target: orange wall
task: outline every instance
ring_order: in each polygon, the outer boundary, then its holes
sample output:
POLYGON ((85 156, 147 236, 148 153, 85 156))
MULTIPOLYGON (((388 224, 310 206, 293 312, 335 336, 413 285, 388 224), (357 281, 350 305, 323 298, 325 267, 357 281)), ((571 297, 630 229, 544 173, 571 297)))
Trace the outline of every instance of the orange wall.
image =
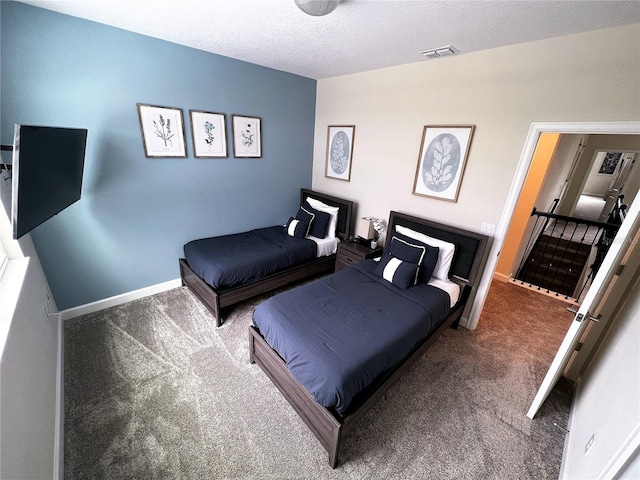
POLYGON ((517 265, 514 264, 539 192, 543 184, 547 172, 555 153, 561 135, 557 133, 542 133, 539 138, 535 152, 508 230, 495 272, 496 278, 505 280, 516 272, 517 265))

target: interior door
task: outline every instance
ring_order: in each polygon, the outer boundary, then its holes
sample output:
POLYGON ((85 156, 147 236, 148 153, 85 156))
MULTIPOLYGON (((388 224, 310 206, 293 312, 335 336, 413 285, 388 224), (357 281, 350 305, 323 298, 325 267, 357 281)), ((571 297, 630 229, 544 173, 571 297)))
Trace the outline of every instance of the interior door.
POLYGON ((630 243, 630 247, 621 262, 625 266, 620 274, 614 277, 614 281, 610 285, 606 299, 596 313, 599 318, 597 322, 590 321, 580 341, 580 349, 575 351, 563 373, 564 377, 576 382, 583 373, 586 366, 593 355, 603 336, 609 329, 611 318, 615 315, 618 305, 622 300, 626 290, 625 286, 631 284, 640 268, 640 230, 636 230, 635 237, 630 243))
POLYGON ((615 301, 615 295, 611 296, 618 278, 618 270, 634 246, 634 240, 640 226, 640 198, 636 198, 629 210, 627 216, 621 226, 583 302, 580 306, 558 351, 533 401, 527 414, 528 418, 533 419, 535 415, 565 370, 571 359, 592 318, 597 319, 607 301, 615 301))
MULTIPOLYGON (((627 180, 634 165, 637 154, 635 153, 624 153, 621 160, 622 164, 617 177, 611 184, 607 193, 605 196, 605 205, 599 219, 600 222, 606 222, 610 213, 611 213, 616 202, 627 180)), ((627 199, 627 202, 631 202, 634 199, 627 199)))
POLYGON ((617 188, 613 188, 608 190, 607 194, 605 196, 605 204, 598 219, 599 222, 604 222, 606 223, 609 216, 612 211, 620 193, 620 192, 617 188))

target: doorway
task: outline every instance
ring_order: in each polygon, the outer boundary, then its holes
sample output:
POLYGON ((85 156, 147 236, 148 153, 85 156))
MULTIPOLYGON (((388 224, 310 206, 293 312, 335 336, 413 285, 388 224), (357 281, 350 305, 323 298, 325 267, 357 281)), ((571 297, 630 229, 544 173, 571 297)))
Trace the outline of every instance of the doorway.
MULTIPOLYGON (((485 272, 479 284, 476 294, 476 298, 470 311, 464 326, 472 330, 477 327, 481 312, 485 302, 505 239, 530 167, 541 135, 545 133, 573 134, 578 135, 640 135, 640 122, 590 122, 588 123, 533 123, 530 128, 514 178, 512 186, 506 201, 501 218, 496 228, 493 242, 490 250, 485 268, 485 272)), ((568 187, 582 191, 582 182, 576 182, 568 187)), ((579 172, 574 172, 574 178, 579 177, 579 172)))
POLYGON ((635 163, 636 152, 614 149, 640 146, 640 135, 586 135, 543 133, 540 137, 494 273, 494 278, 526 286, 575 304, 581 303, 624 217, 628 204, 632 203, 640 186, 640 172, 635 163))
MULTIPOLYGON (((566 125, 560 124, 554 128, 554 124, 532 125, 511 191, 497 230, 497 238, 492 249, 495 256, 490 255, 487 267, 489 272, 494 273, 506 234, 507 229, 516 209, 517 203, 526 180, 528 171, 534 156, 538 141, 543 133, 560 131, 564 133, 589 134, 594 130, 601 134, 605 131, 612 135, 624 133, 626 135, 640 135, 640 122, 618 123, 613 129, 611 124, 580 124, 572 125, 569 129, 566 125)), ((590 349, 585 349, 572 357, 580 357, 576 364, 583 364, 590 355, 590 349)), ((637 233, 626 228, 621 228, 621 234, 624 230, 625 238, 619 240, 625 242, 637 233)), ((587 178, 578 178, 574 175, 574 186, 579 185, 578 194, 587 178)), ((483 281, 490 286, 493 275, 485 274, 483 281)), ((592 296, 596 295, 602 288, 594 288, 592 296)), ((487 291, 483 291, 482 299, 486 300, 487 291)), ((537 401, 543 389, 535 396, 537 401)), ((485 286, 481 283, 479 291, 485 286)), ((586 317, 590 314, 582 312, 586 317)), ((576 200, 571 208, 575 207, 576 200)), ((639 210, 635 204, 635 210, 639 210)), ((563 344, 567 342, 565 337, 563 344)))
MULTIPOLYGON (((540 136, 544 133, 558 132, 565 134, 640 135, 640 122, 622 122, 620 123, 545 124, 533 124, 530 129, 509 195, 494 237, 494 242, 489 254, 485 273, 479 286, 476 298, 481 300, 475 302, 468 319, 468 327, 475 329, 491 284, 500 253, 503 249, 506 233, 513 217, 516 205, 522 189, 540 136)), ((548 388, 552 388, 557 378, 553 378, 547 382, 547 378, 554 376, 551 367, 526 416, 533 418, 535 412, 546 396, 542 395, 546 382, 548 388)), ((581 349, 577 353, 572 345, 566 350, 574 352, 571 364, 575 365, 585 361, 589 362, 590 356, 588 352, 594 347, 581 349), (576 355, 581 358, 576 359, 576 355)), ((629 227, 631 223, 627 222, 621 232, 624 238, 620 237, 615 240, 627 243, 633 241, 634 231, 629 227)), ((613 255, 608 255, 605 262, 609 264, 605 270, 612 271, 618 262, 617 258, 613 260, 613 255)), ((632 206, 631 216, 637 219, 640 208, 640 201, 636 200, 632 206)), ((602 338, 601 330, 586 338, 582 336, 580 340, 593 342, 594 337, 602 338)), ((594 287, 590 292, 594 297, 599 290, 594 287)), ((563 349, 562 344, 555 357, 561 356, 563 349)), ((625 456, 618 455, 620 462, 627 461, 625 456)), ((582 311, 585 318, 591 318, 590 313, 582 311)), ((596 307, 594 315, 598 316, 600 307, 596 307)), ((616 287, 625 290, 621 281, 616 287)), ((572 323, 570 330, 577 321, 578 314, 572 323)), ((597 327, 605 326, 601 323, 591 324, 597 327)), ((638 230, 636 221, 635 233, 638 230)), ((633 267, 625 270, 632 271, 633 267)), ((586 305, 591 302, 584 301, 586 305)), ((551 366, 556 362, 555 358, 551 366)), ((619 468, 624 464, 620 463, 619 468)))

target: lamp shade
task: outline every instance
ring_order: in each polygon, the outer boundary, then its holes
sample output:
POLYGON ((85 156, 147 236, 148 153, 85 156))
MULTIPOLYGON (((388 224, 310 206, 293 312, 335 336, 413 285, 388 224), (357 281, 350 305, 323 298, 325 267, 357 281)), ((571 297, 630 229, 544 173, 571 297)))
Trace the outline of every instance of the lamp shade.
POLYGON ((375 230, 372 221, 366 217, 358 219, 356 230, 356 235, 361 238, 369 240, 373 239, 375 236, 375 230))
POLYGON ((332 12, 337 6, 340 0, 294 0, 296 5, 304 12, 309 15, 316 16, 323 16, 328 14, 332 12))

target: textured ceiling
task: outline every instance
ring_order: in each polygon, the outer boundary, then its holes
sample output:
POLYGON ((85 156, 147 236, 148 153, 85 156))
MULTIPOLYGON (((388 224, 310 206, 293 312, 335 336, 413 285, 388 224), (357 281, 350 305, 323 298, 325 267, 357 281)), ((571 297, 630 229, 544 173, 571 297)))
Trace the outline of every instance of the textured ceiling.
POLYGON ((450 44, 463 54, 508 45, 627 24, 640 22, 640 1, 596 0, 567 0, 555 1, 537 0, 429 1, 405 0, 343 0, 335 11, 324 17, 311 17, 301 12, 291 0, 23 0, 26 3, 249 62, 315 79, 319 79, 415 62, 440 60, 426 60, 417 52, 450 44))

